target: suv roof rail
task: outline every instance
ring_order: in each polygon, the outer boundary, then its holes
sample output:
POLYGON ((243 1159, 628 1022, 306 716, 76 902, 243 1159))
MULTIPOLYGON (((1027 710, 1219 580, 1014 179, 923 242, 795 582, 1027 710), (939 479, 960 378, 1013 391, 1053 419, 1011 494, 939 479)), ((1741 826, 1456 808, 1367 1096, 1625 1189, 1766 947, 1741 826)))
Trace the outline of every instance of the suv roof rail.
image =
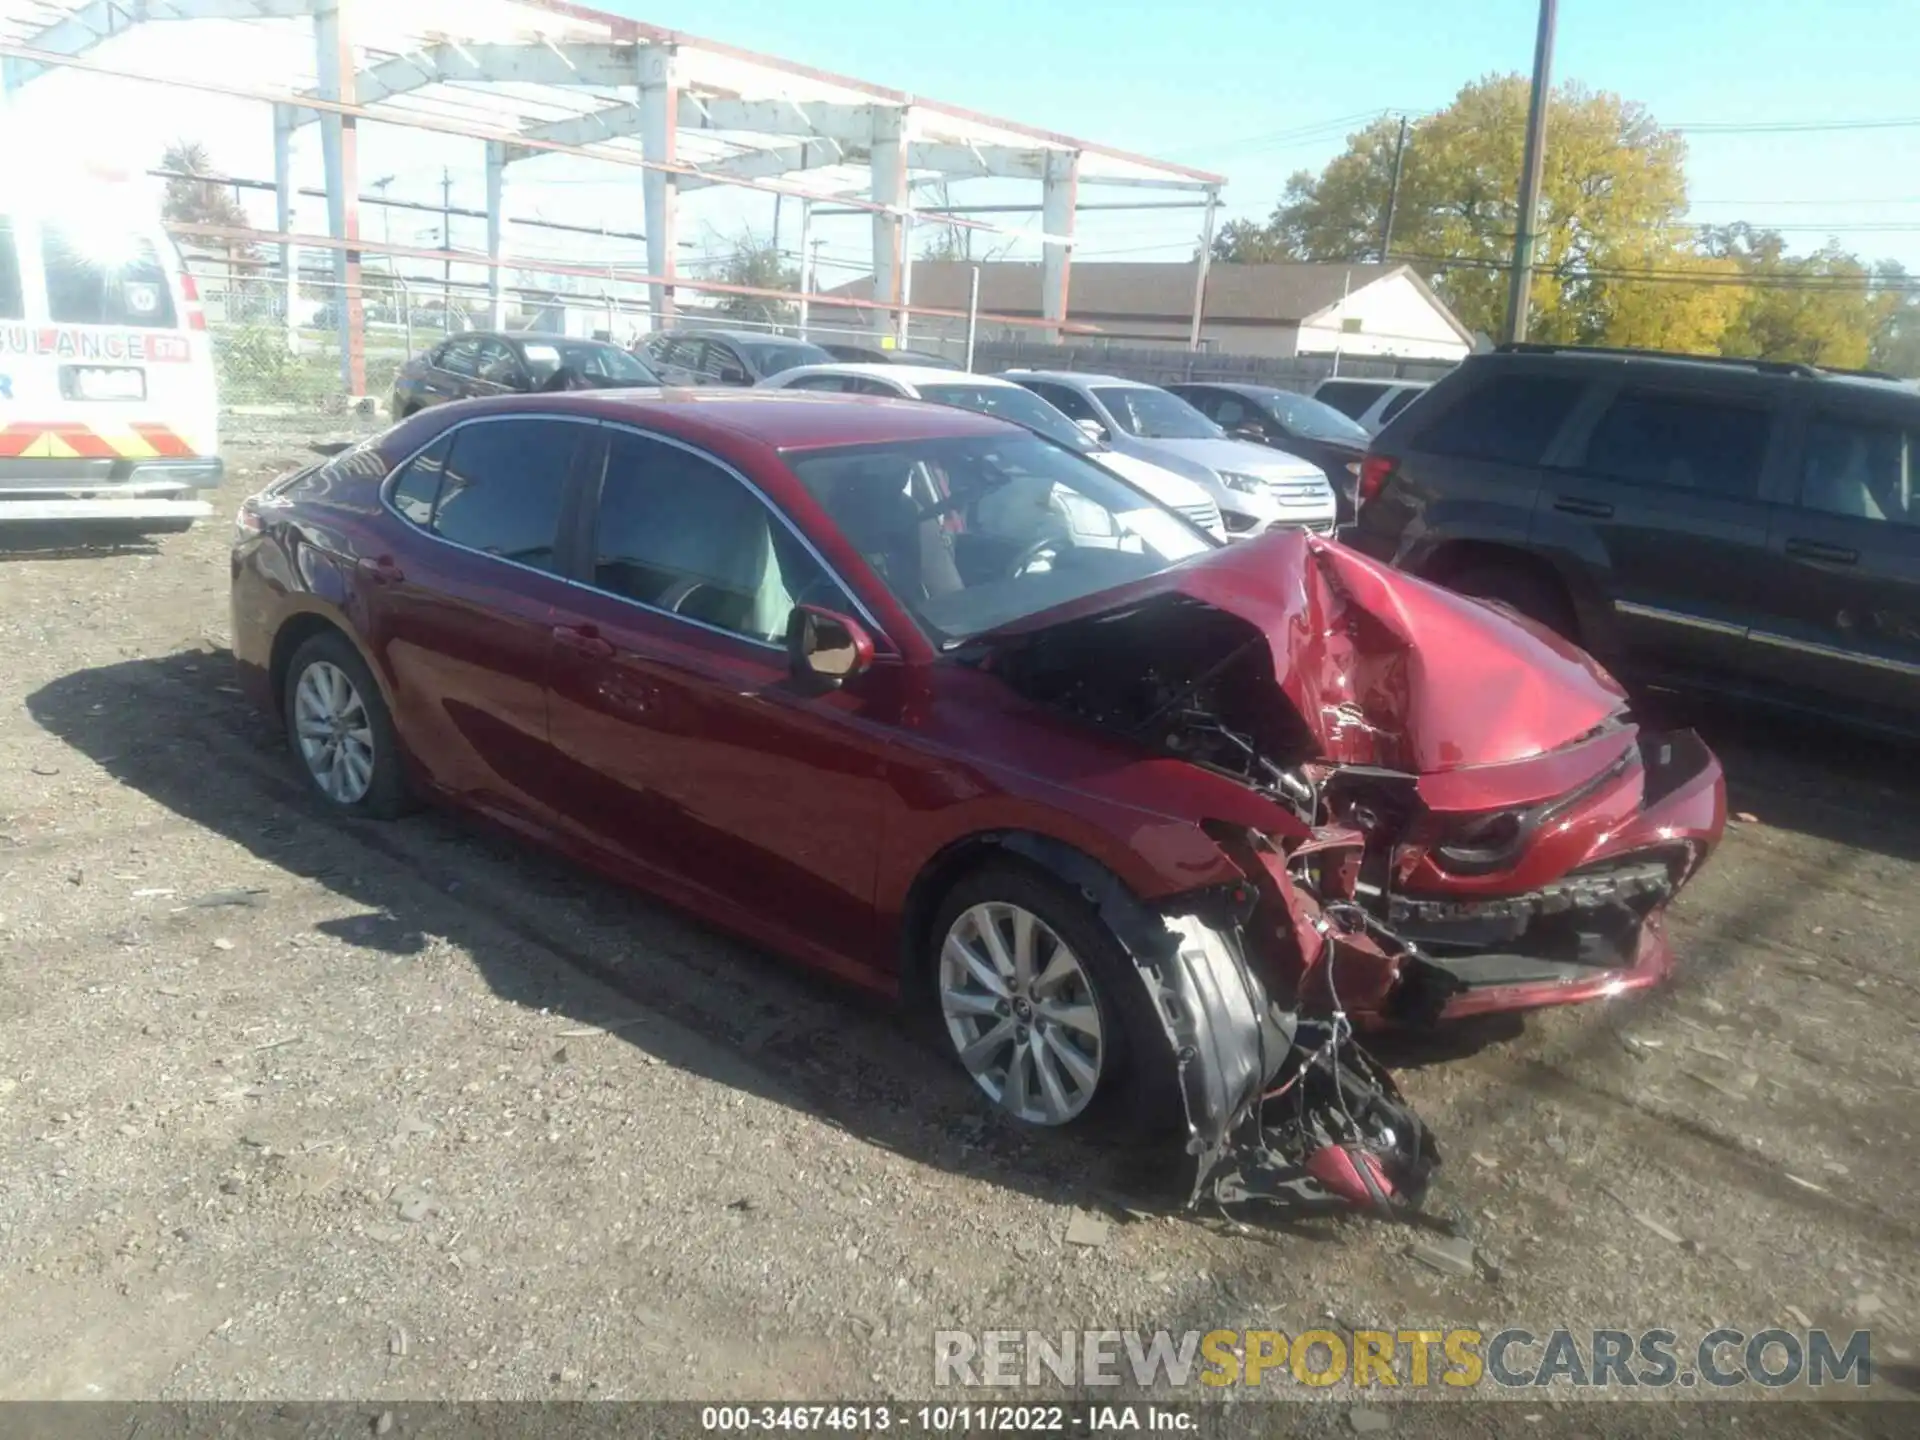
POLYGON ((1865 369, 1847 369, 1798 361, 1777 361, 1758 358, 1674 352, 1643 348, 1572 345, 1535 342, 1510 343, 1495 346, 1496 353, 1565 354, 1647 359, 1746 368, 1762 373, 1783 374, 1809 378, 1830 375, 1887 380, 1899 378, 1885 372, 1865 369))

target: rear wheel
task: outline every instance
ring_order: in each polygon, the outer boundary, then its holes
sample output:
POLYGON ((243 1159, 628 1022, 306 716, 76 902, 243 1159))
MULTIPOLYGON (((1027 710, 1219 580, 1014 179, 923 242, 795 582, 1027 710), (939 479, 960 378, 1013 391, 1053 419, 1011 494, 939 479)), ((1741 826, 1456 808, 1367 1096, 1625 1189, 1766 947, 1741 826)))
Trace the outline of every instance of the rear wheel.
POLYGON ((1085 898, 1059 882, 1019 866, 995 864, 964 877, 947 897, 930 928, 932 995, 947 1048, 988 1098, 1013 1119, 1039 1128, 1086 1127, 1129 1140, 1147 1137, 1172 1125, 1182 1113, 1178 1071, 1165 1034, 1131 960, 1085 898))
POLYGON ((1566 592, 1556 579, 1525 568, 1497 563, 1470 566, 1446 581, 1448 587, 1466 595, 1500 602, 1574 643, 1579 641, 1578 621, 1566 592))
POLYGON ((359 653, 343 635, 330 631, 312 636, 297 649, 287 668, 283 705, 288 742, 310 786, 331 808, 347 814, 380 819, 394 818, 409 809, 409 797, 392 722, 380 692, 359 653))

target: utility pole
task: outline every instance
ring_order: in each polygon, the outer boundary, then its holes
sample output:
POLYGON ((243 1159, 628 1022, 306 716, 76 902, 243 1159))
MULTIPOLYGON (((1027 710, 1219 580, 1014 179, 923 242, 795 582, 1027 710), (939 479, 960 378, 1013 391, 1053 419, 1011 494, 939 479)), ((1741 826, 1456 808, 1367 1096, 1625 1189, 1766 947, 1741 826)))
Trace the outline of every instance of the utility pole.
POLYGON ((1392 234, 1405 150, 1408 137, 1408 119, 1403 115, 1400 119, 1398 137, 1395 150, 1388 198, 1383 220, 1380 244, 1380 261, 1383 266, 1389 261, 1392 234))
POLYGON ((1534 67, 1519 199, 1507 325, 1509 343, 1522 343, 1527 338, 1529 301, 1539 193, 1543 174, 1552 54, 1558 0, 1540 0, 1534 67))

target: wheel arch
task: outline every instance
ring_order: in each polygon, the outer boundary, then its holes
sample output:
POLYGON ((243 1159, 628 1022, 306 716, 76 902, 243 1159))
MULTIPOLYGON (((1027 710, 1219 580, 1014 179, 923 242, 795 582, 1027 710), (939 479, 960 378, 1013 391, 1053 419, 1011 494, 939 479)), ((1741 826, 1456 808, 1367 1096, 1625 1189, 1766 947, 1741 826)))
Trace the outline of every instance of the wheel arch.
POLYGON ((324 609, 307 608, 294 611, 285 617, 274 635, 268 660, 268 685, 275 714, 284 719, 286 681, 292 658, 304 644, 316 636, 328 632, 337 633, 353 646, 381 691, 381 697, 390 714, 394 713, 393 699, 385 675, 355 631, 338 616, 324 609))
POLYGON ((1500 541, 1472 539, 1450 539, 1435 546, 1420 562, 1415 572, 1422 578, 1449 588, 1461 577, 1479 568, 1502 567, 1524 573, 1552 587, 1564 597, 1580 633, 1574 640, 1584 645, 1598 630, 1599 598, 1563 567, 1533 549, 1500 541))

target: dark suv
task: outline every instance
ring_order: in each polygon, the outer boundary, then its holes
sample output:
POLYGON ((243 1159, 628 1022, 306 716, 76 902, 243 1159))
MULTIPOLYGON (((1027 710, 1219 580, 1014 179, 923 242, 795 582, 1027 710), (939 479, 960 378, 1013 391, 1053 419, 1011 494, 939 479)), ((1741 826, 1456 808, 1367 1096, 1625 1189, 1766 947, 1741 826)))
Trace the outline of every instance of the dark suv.
POLYGON ((1463 592, 1500 601, 1569 635, 1622 675, 1741 694, 1908 733, 1920 732, 1920 388, 1893 379, 1786 364, 1521 345, 1471 357, 1376 437, 1362 466, 1359 520, 1343 537, 1363 551, 1463 592))
POLYGON ((831 363, 833 358, 825 349, 802 340, 758 332, 722 330, 667 330, 649 336, 636 350, 668 385, 750 386, 770 375, 801 365, 831 363))

